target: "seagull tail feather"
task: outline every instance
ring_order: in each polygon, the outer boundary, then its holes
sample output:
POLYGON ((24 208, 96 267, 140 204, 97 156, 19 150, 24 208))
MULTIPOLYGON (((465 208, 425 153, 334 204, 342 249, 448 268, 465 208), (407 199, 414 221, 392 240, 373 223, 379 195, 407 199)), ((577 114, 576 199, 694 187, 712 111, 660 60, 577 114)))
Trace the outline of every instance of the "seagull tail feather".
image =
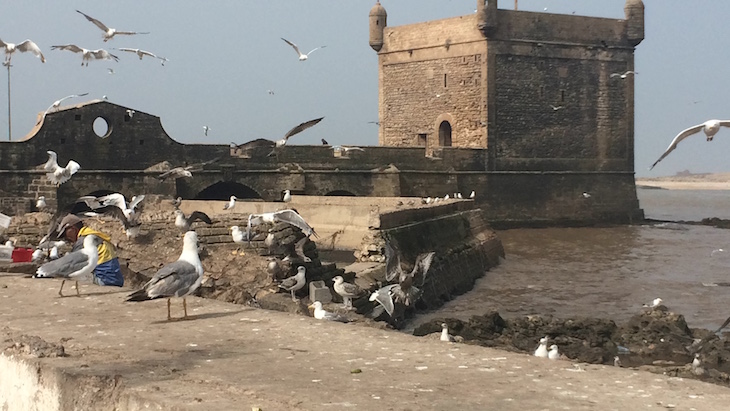
POLYGON ((138 302, 156 299, 158 298, 162 298, 162 296, 150 297, 145 289, 141 289, 136 291, 129 295, 126 301, 129 302, 138 302))

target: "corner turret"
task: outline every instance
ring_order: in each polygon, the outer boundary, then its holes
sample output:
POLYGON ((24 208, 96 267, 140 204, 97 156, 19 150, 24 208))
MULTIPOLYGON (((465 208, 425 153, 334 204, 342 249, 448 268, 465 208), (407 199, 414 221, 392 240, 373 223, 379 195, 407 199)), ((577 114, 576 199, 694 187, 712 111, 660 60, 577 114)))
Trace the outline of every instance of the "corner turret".
POLYGON ((497 28, 497 0, 477 0, 477 28, 487 37, 491 36, 497 28))
POLYGON ((633 46, 639 45, 644 38, 644 5, 642 0, 627 0, 624 8, 625 12, 626 26, 626 37, 629 43, 633 46))
POLYGON ((384 43, 384 29, 387 24, 387 13, 384 7, 377 1, 370 11, 369 16, 369 44, 376 52, 380 51, 384 43))

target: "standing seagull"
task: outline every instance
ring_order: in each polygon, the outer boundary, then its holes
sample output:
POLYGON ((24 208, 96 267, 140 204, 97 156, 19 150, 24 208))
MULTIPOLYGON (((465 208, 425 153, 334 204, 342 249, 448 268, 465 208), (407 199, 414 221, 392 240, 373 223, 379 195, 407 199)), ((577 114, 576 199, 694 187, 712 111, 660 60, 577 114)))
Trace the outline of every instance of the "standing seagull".
POLYGON ((48 180, 55 184, 62 184, 69 180, 80 168, 79 164, 73 160, 70 160, 64 168, 60 167, 57 162, 57 154, 53 151, 48 150, 47 153, 50 157, 44 165, 44 169, 49 172, 46 175, 48 180))
POLYGON ((343 298, 344 307, 350 309, 352 308, 352 298, 360 295, 364 292, 360 287, 355 284, 348 283, 344 282, 343 277, 337 276, 333 278, 334 283, 334 287, 335 292, 343 298))
POLYGON ((283 200, 285 203, 291 202, 292 198, 290 190, 289 191, 288 189, 284 191, 283 200))
POLYGON ((560 357, 559 351, 557 345, 554 344, 550 346, 550 349, 548 353, 548 358, 552 360, 558 360, 560 357))
POLYGON ((236 225, 230 227, 233 242, 238 245, 238 249, 233 251, 232 254, 234 255, 238 254, 239 255, 245 255, 245 253, 239 249, 240 247, 247 239, 244 232, 236 225))
POLYGON ((59 290, 59 296, 63 297, 62 290, 67 278, 76 280, 76 290, 77 296, 80 296, 78 285, 78 279, 88 279, 93 278, 93 271, 96 267, 98 262, 98 253, 97 248, 102 242, 101 238, 94 235, 87 235, 84 239, 83 244, 83 248, 66 254, 62 257, 44 264, 38 268, 34 277, 38 278, 59 277, 64 279, 59 290))
POLYGON ((297 302, 298 300, 295 295, 296 291, 302 289, 306 283, 306 269, 303 265, 297 268, 297 274, 293 276, 286 278, 279 286, 279 287, 291 292, 292 301, 297 302))
POLYGON ((211 219, 205 213, 198 211, 193 211, 189 217, 186 217, 183 211, 176 209, 174 212, 176 217, 175 220, 175 225, 184 232, 190 231, 193 223, 198 220, 205 222, 206 224, 211 225, 212 223, 211 219))
POLYGON ((537 357, 548 358, 549 353, 547 347, 548 338, 547 336, 540 339, 539 345, 535 351, 533 355, 537 357))
POLYGON ((88 66, 89 61, 94 60, 114 60, 118 62, 119 58, 116 56, 103 49, 90 50, 82 48, 76 45, 72 44, 68 44, 66 45, 58 45, 50 47, 53 50, 58 49, 63 50, 67 50, 76 53, 82 53, 82 61, 81 65, 84 66, 84 65, 88 66))
POLYGON ((161 268, 150 281, 145 284, 143 288, 129 295, 127 301, 137 302, 167 297, 168 321, 172 319, 170 313, 170 301, 171 297, 183 298, 184 320, 188 317, 185 297, 193 293, 201 284, 204 272, 198 253, 198 239, 195 231, 189 231, 184 235, 182 253, 177 261, 170 263, 161 268))
POLYGON ((67 96, 53 102, 43 114, 39 120, 38 123, 39 123, 46 118, 44 117, 51 111, 49 110, 56 109, 56 112, 57 111, 61 103, 65 100, 78 97, 82 97, 88 95, 88 93, 84 93, 82 94, 75 94, 67 96))
POLYGON ((441 324, 442 328, 442 332, 440 336, 440 341, 447 342, 455 342, 455 340, 453 336, 448 333, 448 327, 447 323, 443 323, 441 324))
POLYGON ((717 134, 721 126, 730 127, 730 120, 718 120, 714 119, 686 129, 681 132, 674 138, 669 146, 661 156, 650 168, 651 170, 659 162, 672 152, 677 146, 679 142, 680 142, 689 136, 703 131, 705 134, 708 142, 713 140, 714 135, 717 134))
POLYGON ((36 201, 36 209, 41 210, 45 209, 47 206, 46 199, 45 201, 45 196, 39 196, 36 201))
POLYGON ((314 49, 305 54, 302 53, 297 46, 297 45, 283 38, 280 38, 289 45, 295 50, 299 57, 299 61, 306 61, 308 58, 309 54, 310 54, 315 51, 322 48, 324 48, 327 46, 321 46, 314 49))
POLYGON ((339 322, 348 323, 349 319, 346 317, 339 314, 330 312, 323 309, 322 303, 320 301, 316 301, 308 307, 314 309, 314 318, 320 320, 334 321, 339 322))
POLYGON ((224 205, 223 210, 228 210, 232 211, 236 204, 237 197, 233 195, 231 195, 229 201, 229 202, 224 205))
POLYGON ((16 51, 26 52, 30 52, 40 58, 42 63, 45 63, 45 58, 41 52, 38 46, 32 41, 28 39, 18 44, 3 42, 0 38, 0 47, 3 47, 5 52, 6 57, 5 61, 6 65, 9 64, 12 57, 12 54, 16 51))
POLYGON ((106 42, 112 39, 116 35, 128 35, 145 34, 149 34, 149 32, 139 32, 119 31, 113 28, 108 27, 98 20, 94 18, 89 16, 79 10, 75 10, 84 16, 87 20, 91 22, 103 31, 103 41, 106 42))

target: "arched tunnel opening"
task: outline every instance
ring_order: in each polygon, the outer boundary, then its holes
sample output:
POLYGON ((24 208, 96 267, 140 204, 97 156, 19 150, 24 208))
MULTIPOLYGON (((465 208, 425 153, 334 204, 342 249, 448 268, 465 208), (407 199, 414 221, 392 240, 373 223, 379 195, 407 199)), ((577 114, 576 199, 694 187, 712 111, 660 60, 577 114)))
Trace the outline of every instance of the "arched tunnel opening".
POLYGON ((195 196, 194 200, 229 200, 230 196, 235 196, 239 199, 262 199, 258 192, 243 184, 235 182, 222 181, 209 186, 201 191, 195 196))
POLYGON ((351 197, 357 196, 353 193, 345 190, 334 190, 324 195, 329 196, 353 196, 351 197))

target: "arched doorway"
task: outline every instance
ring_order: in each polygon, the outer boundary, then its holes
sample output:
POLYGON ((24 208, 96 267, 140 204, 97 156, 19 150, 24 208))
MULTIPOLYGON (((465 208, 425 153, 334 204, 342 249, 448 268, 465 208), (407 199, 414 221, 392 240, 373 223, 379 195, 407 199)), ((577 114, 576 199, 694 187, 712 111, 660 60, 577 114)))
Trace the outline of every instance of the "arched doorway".
POLYGON ((442 121, 439 126, 439 146, 452 146, 452 136, 451 138, 452 131, 451 124, 447 121, 442 121))
POLYGON ((201 191, 195 196, 194 200, 228 200, 232 194, 239 199, 262 199, 258 192, 247 186, 236 182, 222 181, 209 186, 201 191))

